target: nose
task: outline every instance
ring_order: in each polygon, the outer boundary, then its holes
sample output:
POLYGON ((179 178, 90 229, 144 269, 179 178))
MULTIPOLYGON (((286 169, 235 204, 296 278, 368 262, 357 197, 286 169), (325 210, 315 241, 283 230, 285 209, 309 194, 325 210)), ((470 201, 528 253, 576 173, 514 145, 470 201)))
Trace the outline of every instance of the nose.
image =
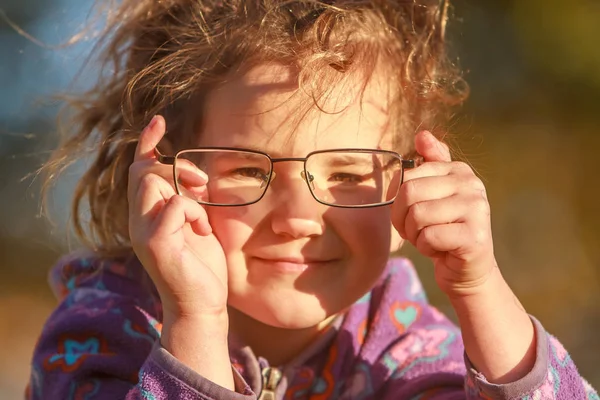
POLYGON ((296 239, 307 237, 314 237, 322 235, 325 229, 323 215, 327 207, 317 202, 312 196, 307 186, 307 182, 302 179, 299 174, 292 174, 295 176, 282 176, 282 173, 277 179, 272 181, 270 188, 274 203, 271 215, 271 223, 272 229, 276 234, 290 237, 296 239))

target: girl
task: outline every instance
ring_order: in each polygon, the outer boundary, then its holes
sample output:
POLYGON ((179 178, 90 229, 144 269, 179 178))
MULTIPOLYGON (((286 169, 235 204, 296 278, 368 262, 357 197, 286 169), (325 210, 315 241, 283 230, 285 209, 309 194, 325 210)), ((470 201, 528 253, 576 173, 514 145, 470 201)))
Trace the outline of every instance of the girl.
POLYGON ((466 164, 451 161, 449 150, 430 129, 443 123, 451 106, 461 102, 466 94, 458 72, 446 59, 444 33, 449 3, 433 1, 294 1, 124 0, 109 13, 105 60, 110 62, 96 87, 79 101, 78 132, 56 155, 49 169, 57 169, 86 143, 96 143, 97 155, 76 190, 73 214, 77 231, 94 251, 66 257, 54 268, 50 281, 62 301, 45 326, 35 350, 28 399, 330 399, 447 399, 470 398, 519 399, 598 399, 591 387, 581 378, 563 347, 526 313, 502 277, 495 260, 485 187, 466 164), (428 304, 415 272, 407 260, 388 258, 406 240, 434 261, 437 284, 448 296, 460 321, 460 330, 428 304), (90 222, 86 228, 78 216, 83 197, 89 202, 90 222))

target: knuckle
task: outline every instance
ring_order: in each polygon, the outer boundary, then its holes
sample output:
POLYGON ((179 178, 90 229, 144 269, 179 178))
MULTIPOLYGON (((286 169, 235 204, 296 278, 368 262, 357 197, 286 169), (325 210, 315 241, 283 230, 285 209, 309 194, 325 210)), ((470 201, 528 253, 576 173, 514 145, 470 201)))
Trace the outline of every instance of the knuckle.
POLYGON ((437 232, 435 228, 435 226, 428 226, 430 227, 425 227, 421 232, 421 240, 425 243, 429 244, 434 243, 437 237, 437 232))
POLYGON ((412 218, 417 223, 415 224, 419 225, 419 221, 421 221, 423 217, 426 213, 426 209, 427 207, 424 203, 420 202, 420 203, 413 204, 410 208, 409 212, 412 218))
POLYGON ((406 216, 405 225, 408 230, 410 227, 415 225, 416 218, 415 216, 415 212, 413 207, 410 207, 407 212, 406 216))
POLYGON ((454 170, 459 173, 464 173, 471 172, 472 170, 470 166, 466 163, 463 161, 453 161, 452 164, 454 170))
POLYGON ((418 184, 417 180, 406 181, 402 186, 401 191, 402 199, 408 204, 410 204, 412 199, 415 198, 415 197, 418 192, 418 184))
POLYGON ((130 179, 139 179, 144 173, 147 169, 147 165, 143 162, 137 161, 138 162, 133 162, 129 167, 129 175, 130 179))
POLYGON ((471 175, 468 179, 468 183, 469 187, 479 192, 483 190, 485 190, 485 186, 482 180, 476 176, 475 175, 471 175))
POLYGON ((173 195, 169 200, 169 205, 172 207, 179 209, 183 208, 186 206, 186 202, 184 197, 179 195, 173 195))
POLYGON ((150 173, 148 173, 140 177, 140 188, 146 189, 160 183, 160 179, 157 175, 150 173))
POLYGON ((489 215, 490 213, 490 206, 486 199, 481 195, 479 194, 474 197, 474 198, 471 205, 472 209, 476 211, 477 213, 485 215, 489 215))
POLYGON ((480 245, 485 244, 489 236, 487 230, 482 228, 479 228, 474 230, 472 234, 473 236, 473 241, 478 245, 480 245))

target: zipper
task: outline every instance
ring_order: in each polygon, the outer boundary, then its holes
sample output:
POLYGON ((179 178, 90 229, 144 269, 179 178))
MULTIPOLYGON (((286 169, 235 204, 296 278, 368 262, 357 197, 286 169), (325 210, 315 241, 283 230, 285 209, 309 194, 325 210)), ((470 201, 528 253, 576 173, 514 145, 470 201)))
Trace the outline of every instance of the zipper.
POLYGON ((263 368, 262 373, 263 383, 261 392, 257 400, 276 400, 276 396, 275 392, 278 385, 282 378, 282 373, 278 368, 268 367, 264 369, 263 368))

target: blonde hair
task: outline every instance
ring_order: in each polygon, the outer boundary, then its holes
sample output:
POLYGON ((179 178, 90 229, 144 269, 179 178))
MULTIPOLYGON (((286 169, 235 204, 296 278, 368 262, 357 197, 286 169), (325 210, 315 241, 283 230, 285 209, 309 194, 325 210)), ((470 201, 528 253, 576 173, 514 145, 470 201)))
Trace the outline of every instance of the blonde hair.
POLYGON ((107 25, 99 43, 102 72, 97 84, 89 91, 71 99, 68 105, 74 110, 70 124, 75 130, 56 151, 46 166, 45 195, 53 180, 74 160, 73 155, 84 156, 86 147, 93 147, 94 159, 78 183, 72 203, 72 215, 75 231, 84 243, 107 255, 114 255, 129 251, 127 190, 128 175, 139 133, 154 115, 161 114, 166 118, 170 137, 178 137, 201 123, 202 115, 190 117, 190 104, 194 103, 196 111, 210 89, 225 82, 228 75, 243 73, 253 66, 269 62, 295 66, 300 70, 299 81, 310 92, 317 107, 324 91, 317 88, 330 87, 341 76, 359 68, 368 72, 374 71, 378 59, 385 63, 394 92, 390 106, 399 148, 407 150, 415 132, 420 126, 431 129, 449 121, 451 107, 465 100, 468 90, 458 70, 447 56, 445 34, 449 5, 448 0, 340 0, 320 1, 298 0, 124 0, 106 3, 107 25), (90 221, 84 221, 80 214, 83 201, 89 202, 90 221))

